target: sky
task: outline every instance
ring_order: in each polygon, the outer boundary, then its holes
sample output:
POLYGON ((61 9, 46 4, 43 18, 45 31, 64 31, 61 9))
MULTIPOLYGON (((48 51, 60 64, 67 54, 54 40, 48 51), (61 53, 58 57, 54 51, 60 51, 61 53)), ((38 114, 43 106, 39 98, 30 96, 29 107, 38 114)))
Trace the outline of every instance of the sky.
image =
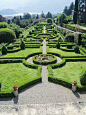
POLYGON ((2 0, 0 4, 0 10, 7 9, 12 9, 19 13, 29 12, 32 13, 37 13, 35 12, 40 13, 43 11, 45 13, 49 11, 49 12, 54 13, 61 13, 66 5, 67 6, 68 6, 72 3, 70 2, 75 2, 75 0, 2 0))

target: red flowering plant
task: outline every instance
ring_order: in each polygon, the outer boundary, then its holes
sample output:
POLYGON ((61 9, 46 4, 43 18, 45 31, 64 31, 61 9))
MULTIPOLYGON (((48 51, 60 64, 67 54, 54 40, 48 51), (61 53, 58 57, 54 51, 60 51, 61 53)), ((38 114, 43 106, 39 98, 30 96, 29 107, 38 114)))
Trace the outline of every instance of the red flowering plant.
POLYGON ((17 88, 17 84, 13 84, 13 89, 16 90, 17 88))

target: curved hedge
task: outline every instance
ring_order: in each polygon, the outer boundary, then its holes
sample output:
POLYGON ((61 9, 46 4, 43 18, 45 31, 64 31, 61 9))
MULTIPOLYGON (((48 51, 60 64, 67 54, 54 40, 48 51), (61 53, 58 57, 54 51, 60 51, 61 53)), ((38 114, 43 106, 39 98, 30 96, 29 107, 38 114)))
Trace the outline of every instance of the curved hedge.
POLYGON ((14 32, 13 31, 13 30, 6 28, 2 29, 0 29, 0 43, 5 42, 12 42, 15 38, 16 40, 16 36, 14 32))

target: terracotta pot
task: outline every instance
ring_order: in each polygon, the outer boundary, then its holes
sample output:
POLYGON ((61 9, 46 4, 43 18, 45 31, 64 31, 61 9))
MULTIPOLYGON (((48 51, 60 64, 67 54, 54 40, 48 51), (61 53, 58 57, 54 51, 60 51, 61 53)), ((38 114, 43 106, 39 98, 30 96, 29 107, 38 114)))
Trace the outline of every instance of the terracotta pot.
POLYGON ((72 82, 74 83, 72 84, 77 85, 77 82, 75 81, 72 82))

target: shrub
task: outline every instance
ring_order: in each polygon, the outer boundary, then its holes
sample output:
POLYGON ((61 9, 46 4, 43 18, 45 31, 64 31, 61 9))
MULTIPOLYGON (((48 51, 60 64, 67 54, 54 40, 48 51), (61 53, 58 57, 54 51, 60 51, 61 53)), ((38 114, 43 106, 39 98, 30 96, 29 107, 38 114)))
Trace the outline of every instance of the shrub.
POLYGON ((56 44, 56 48, 60 49, 60 43, 58 41, 56 44))
POLYGON ((5 42, 5 43, 8 42, 12 42, 15 38, 16 40, 16 36, 14 32, 13 31, 13 30, 6 28, 2 29, 0 29, 0 43, 5 42))
POLYGON ((81 52, 79 50, 79 46, 76 45, 74 48, 74 52, 77 53, 81 52))
POLYGON ((47 18, 47 23, 52 23, 52 19, 51 18, 47 18))
POLYGON ((22 40, 20 44, 21 49, 25 49, 25 44, 23 40, 22 40))
POLYGON ((7 28, 7 23, 5 22, 0 22, 0 28, 7 28))
POLYGON ((86 85, 86 70, 85 73, 81 76, 80 81, 82 85, 86 85))
POLYGON ((3 46, 2 49, 2 54, 6 54, 7 53, 7 49, 6 46, 3 46))

